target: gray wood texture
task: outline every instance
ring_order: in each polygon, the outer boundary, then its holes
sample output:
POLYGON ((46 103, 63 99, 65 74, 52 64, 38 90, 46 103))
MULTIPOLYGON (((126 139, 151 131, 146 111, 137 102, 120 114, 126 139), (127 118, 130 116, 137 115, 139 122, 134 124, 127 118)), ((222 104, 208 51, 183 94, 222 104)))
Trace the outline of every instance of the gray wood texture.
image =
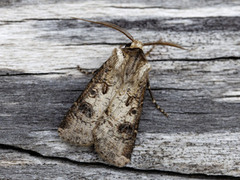
MULTIPOLYGON (((117 1, 52 1, 23 1, 0 1, 0 8, 0 153, 0 178, 11 179, 51 179, 55 178, 72 179, 210 179, 219 178, 223 179, 240 177, 240 44, 240 1, 179 1, 175 0, 169 1, 117 1), (109 166, 99 158, 92 148, 76 147, 61 141, 57 133, 57 128, 67 111, 84 89, 91 77, 81 74, 75 67, 79 65, 84 68, 95 69, 108 59, 113 49, 121 44, 129 43, 128 39, 120 33, 111 29, 85 22, 71 19, 71 17, 77 17, 114 23, 129 31, 135 38, 146 42, 160 40, 175 42, 189 50, 183 50, 170 47, 156 47, 148 59, 152 67, 150 74, 151 86, 156 100, 169 115, 168 120, 153 106, 148 92, 146 92, 143 110, 138 134, 131 162, 127 167, 121 169, 109 166)), ((145 47, 146 51, 151 47, 145 47)))

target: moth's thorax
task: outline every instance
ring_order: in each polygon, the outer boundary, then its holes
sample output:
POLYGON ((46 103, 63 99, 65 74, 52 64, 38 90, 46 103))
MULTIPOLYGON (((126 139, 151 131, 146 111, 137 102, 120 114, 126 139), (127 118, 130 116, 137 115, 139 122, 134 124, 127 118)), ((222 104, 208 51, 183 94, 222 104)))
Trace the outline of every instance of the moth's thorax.
POLYGON ((137 48, 142 49, 143 47, 143 43, 141 41, 135 40, 131 43, 130 48, 137 48))
POLYGON ((125 47, 123 48, 117 48, 114 54, 116 55, 117 61, 115 65, 116 71, 120 72, 119 73, 119 75, 124 83, 132 81, 136 81, 140 71, 149 71, 150 69, 148 62, 145 57, 143 50, 140 48, 125 47))

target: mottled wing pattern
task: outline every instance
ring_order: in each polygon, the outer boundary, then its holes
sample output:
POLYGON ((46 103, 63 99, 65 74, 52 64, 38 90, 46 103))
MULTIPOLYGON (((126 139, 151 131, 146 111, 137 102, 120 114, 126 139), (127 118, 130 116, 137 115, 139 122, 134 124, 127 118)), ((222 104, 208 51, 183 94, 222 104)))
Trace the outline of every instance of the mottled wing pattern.
POLYGON ((139 121, 141 115, 144 95, 147 83, 150 66, 145 58, 141 49, 137 48, 116 48, 113 52, 112 56, 108 59, 98 71, 89 83, 84 91, 73 105, 62 122, 58 130, 61 137, 65 140, 74 144, 82 146, 87 146, 94 145, 95 149, 102 158, 111 164, 121 167, 128 163, 130 161, 131 155, 135 142, 139 121))
POLYGON ((130 50, 133 52, 123 49, 123 54, 127 60, 127 64, 122 67, 123 76, 123 82, 115 94, 107 109, 100 118, 97 123, 97 125, 93 132, 94 138, 94 143, 95 149, 102 158, 107 161, 111 164, 121 167, 130 162, 131 154, 134 147, 139 121, 141 115, 144 95, 146 88, 147 81, 148 77, 148 73, 150 70, 150 66, 145 59, 141 49, 130 50), (124 51, 128 51, 126 55, 124 51))
POLYGON ((64 119, 61 123, 58 129, 59 134, 61 138, 67 141, 76 145, 84 146, 88 146, 93 145, 94 141, 92 131, 95 127, 97 122, 106 110, 108 107, 110 102, 115 95, 122 83, 121 76, 119 76, 121 70, 122 69, 118 68, 125 64, 124 59, 125 58, 119 59, 119 54, 122 51, 118 48, 114 49, 112 56, 103 64, 103 65, 96 73, 92 79, 87 86, 87 87, 70 109, 64 119))

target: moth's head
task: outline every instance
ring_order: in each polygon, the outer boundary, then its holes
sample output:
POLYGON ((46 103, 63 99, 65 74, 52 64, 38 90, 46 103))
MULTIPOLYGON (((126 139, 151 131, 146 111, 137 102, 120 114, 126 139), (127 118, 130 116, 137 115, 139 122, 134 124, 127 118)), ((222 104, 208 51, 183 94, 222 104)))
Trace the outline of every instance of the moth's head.
POLYGON ((142 49, 143 47, 143 43, 142 42, 138 40, 135 40, 131 43, 130 48, 137 48, 142 49))

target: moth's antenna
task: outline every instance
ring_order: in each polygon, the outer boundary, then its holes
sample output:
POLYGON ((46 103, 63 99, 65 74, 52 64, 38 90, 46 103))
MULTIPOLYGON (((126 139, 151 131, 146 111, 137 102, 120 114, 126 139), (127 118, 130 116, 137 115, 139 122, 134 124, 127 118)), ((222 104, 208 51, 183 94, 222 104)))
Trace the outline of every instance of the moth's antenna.
POLYGON ((165 42, 160 40, 155 42, 144 43, 143 46, 156 45, 163 45, 170 46, 182 49, 187 50, 181 46, 180 45, 169 42, 165 42))
POLYGON ((80 20, 93 23, 98 24, 104 25, 104 26, 112 28, 119 31, 125 35, 133 42, 134 40, 133 36, 128 32, 124 29, 114 24, 106 22, 93 21, 80 18, 72 17, 72 19, 80 20))

